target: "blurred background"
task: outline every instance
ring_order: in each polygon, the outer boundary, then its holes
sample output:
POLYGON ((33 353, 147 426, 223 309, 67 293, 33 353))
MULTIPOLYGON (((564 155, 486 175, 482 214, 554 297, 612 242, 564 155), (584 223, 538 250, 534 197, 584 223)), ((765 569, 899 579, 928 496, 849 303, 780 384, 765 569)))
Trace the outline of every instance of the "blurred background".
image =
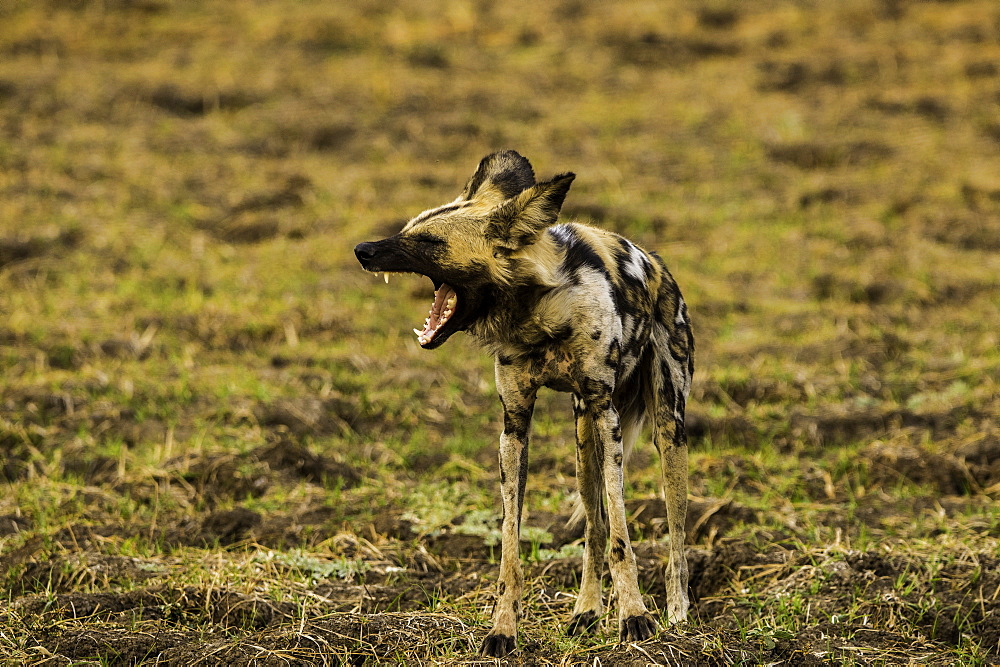
MULTIPOLYGON (((812 0, 528 3, 480 0, 374 1, 9 0, 0 5, 0 481, 0 569, 10 601, 139 589, 152 571, 166 587, 205 586, 223 566, 188 563, 209 554, 312 549, 348 569, 328 572, 308 559, 285 565, 307 580, 353 581, 382 561, 357 547, 360 536, 382 550, 427 547, 445 573, 449 557, 488 560, 497 522, 495 443, 502 426, 489 359, 462 335, 434 354, 419 350, 409 331, 420 322, 432 291, 427 280, 400 276, 387 285, 355 265, 353 245, 394 233, 408 217, 454 198, 484 154, 511 147, 531 159, 538 177, 577 172, 562 215, 625 234, 664 257, 690 304, 698 350, 690 417, 693 520, 687 539, 712 553, 719 539, 796 540, 800 550, 924 539, 944 531, 971 553, 987 553, 1000 533, 995 502, 1000 486, 1000 7, 991 0, 812 0), (169 569, 168 558, 183 559, 190 581, 169 569)), ((535 546, 574 562, 574 536, 560 531, 573 502, 573 436, 568 397, 545 395, 536 414, 527 524, 535 546)), ((972 631, 997 655, 997 618, 983 605, 947 638, 916 623, 912 632, 976 654, 961 638, 972 631)), ((629 494, 642 504, 659 493, 656 457, 646 446, 636 456, 629 494)), ((663 522, 647 504, 632 505, 633 532, 658 538, 663 522)), ((701 620, 723 630, 731 607, 700 606, 701 620)), ((234 577, 245 596, 280 583, 234 577)), ((191 614, 186 629, 220 620, 191 614)), ((700 593, 728 590, 725 577, 700 593)))

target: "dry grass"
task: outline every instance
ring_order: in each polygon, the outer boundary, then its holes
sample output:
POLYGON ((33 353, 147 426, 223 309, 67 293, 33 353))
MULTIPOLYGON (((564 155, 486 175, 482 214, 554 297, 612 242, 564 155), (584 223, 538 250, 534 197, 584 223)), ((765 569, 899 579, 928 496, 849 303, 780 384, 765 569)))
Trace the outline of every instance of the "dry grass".
MULTIPOLYGON (((562 637, 579 569, 579 539, 562 526, 572 504, 572 433, 566 396, 544 395, 536 412, 523 550, 530 584, 518 658, 527 664, 616 663, 987 664, 998 657, 1000 413, 1000 158, 1000 10, 989 0, 800 2, 558 3, 383 2, 197 3, 186 0, 49 0, 0 6, 0 482, 0 653, 13 664, 140 663, 272 664, 473 662, 492 599, 497 521, 495 441, 501 427, 489 360, 462 336, 449 342, 448 353, 426 354, 407 335, 428 295, 426 282, 403 277, 387 288, 356 268, 353 245, 395 230, 404 218, 453 196, 482 154, 509 146, 532 158, 538 174, 578 173, 564 213, 626 234, 663 254, 684 290, 696 326, 698 365, 688 429, 693 441, 689 554, 696 602, 692 622, 640 646, 617 646, 610 630, 582 640, 562 637)), ((641 447, 631 465, 629 507, 644 586, 652 604, 662 604, 663 524, 654 454, 641 447)))

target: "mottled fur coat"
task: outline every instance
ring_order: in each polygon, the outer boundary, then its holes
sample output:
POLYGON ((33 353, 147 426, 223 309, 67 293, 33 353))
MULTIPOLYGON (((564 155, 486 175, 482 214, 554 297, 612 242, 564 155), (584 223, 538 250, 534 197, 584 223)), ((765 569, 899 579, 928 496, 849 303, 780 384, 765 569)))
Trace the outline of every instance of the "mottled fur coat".
POLYGON ((577 435, 576 462, 582 514, 586 520, 582 583, 567 633, 591 632, 603 612, 601 580, 606 556, 618 601, 618 625, 622 641, 640 641, 655 633, 656 623, 643 602, 627 528, 623 489, 623 465, 646 420, 651 423, 653 442, 660 456, 671 545, 667 574, 667 623, 685 620, 688 611, 687 566, 683 550, 687 492, 687 446, 683 418, 693 370, 693 341, 686 304, 663 260, 617 234, 572 222, 556 223, 574 174, 567 173, 537 184, 530 163, 514 151, 503 151, 485 157, 457 199, 412 218, 395 237, 356 246, 355 254, 365 269, 376 272, 413 272, 431 278, 436 296, 422 328, 414 330, 422 348, 435 349, 460 330, 473 335, 494 355, 497 387, 505 416, 499 449, 500 481, 503 510, 501 560, 493 627, 482 644, 482 654, 499 658, 515 648, 523 585, 518 544, 527 471, 529 430, 537 390, 544 387, 572 393, 577 435))

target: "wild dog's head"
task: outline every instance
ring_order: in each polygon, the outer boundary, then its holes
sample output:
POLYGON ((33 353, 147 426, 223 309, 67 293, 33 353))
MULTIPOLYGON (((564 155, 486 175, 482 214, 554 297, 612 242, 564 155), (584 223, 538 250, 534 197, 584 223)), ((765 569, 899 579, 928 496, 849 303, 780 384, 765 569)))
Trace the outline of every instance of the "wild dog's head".
POLYGON ((360 243, 354 251, 363 268, 373 272, 413 272, 430 278, 434 286, 434 301, 422 330, 414 329, 421 347, 435 349, 455 332, 465 330, 489 313, 498 291, 529 279, 519 268, 523 253, 536 242, 545 228, 555 223, 574 174, 562 174, 547 182, 536 184, 529 160, 510 150, 490 154, 482 160, 460 196, 452 202, 423 212, 409 221, 398 234, 380 241, 360 243))

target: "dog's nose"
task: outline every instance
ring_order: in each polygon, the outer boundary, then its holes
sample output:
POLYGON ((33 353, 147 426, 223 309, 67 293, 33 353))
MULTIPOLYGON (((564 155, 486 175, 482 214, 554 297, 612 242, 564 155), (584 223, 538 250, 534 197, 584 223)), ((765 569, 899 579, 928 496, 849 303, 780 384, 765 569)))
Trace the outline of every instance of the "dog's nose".
POLYGON ((356 256, 361 263, 365 263, 371 261, 375 256, 374 243, 368 242, 358 244, 355 248, 355 252, 356 256))

